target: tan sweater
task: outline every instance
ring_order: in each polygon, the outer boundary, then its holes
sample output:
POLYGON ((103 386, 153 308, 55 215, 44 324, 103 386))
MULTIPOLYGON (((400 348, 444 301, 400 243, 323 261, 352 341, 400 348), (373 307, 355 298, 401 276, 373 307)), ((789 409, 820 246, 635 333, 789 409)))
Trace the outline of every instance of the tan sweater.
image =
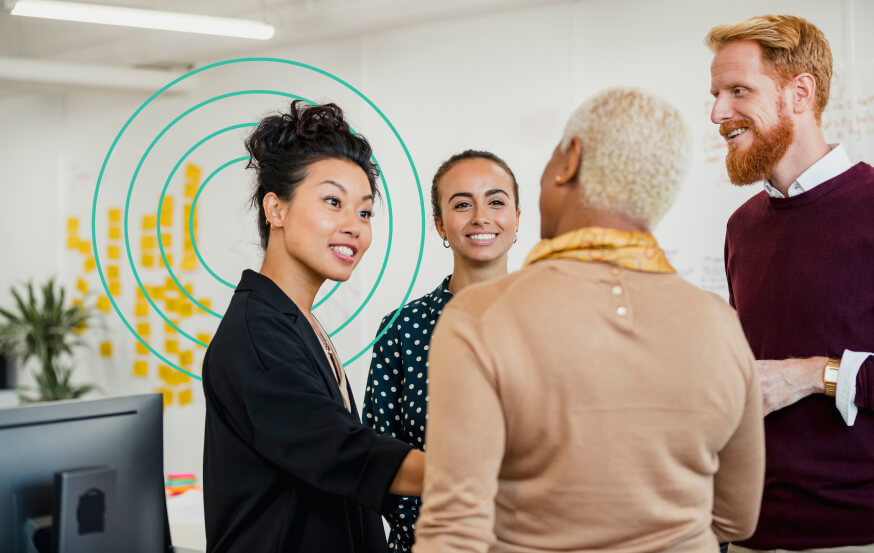
POLYGON ((676 275, 636 272, 608 264, 550 259, 493 282, 467 288, 445 307, 431 345, 425 489, 413 553, 487 552, 506 553, 609 551, 717 551, 717 541, 742 539, 753 532, 758 516, 764 473, 764 450, 760 390, 752 356, 734 311, 719 297, 699 290, 676 275))

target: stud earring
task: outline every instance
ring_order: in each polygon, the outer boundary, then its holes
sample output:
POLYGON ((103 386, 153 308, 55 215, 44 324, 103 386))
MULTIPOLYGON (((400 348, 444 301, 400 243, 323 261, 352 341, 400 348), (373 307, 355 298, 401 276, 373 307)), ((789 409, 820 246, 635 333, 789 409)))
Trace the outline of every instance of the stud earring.
POLYGON ((560 184, 562 183, 562 179, 561 176, 556 176, 555 178, 555 182, 556 184, 560 184))

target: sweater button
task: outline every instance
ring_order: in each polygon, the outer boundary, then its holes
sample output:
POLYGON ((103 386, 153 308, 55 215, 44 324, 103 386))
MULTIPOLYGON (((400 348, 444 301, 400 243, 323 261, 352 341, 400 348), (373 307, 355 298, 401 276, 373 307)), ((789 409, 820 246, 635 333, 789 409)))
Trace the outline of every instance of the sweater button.
POLYGON ((627 315, 628 309, 624 306, 619 306, 616 311, 618 316, 623 316, 627 315))
POLYGON ((613 295, 618 296, 622 295, 623 291, 622 287, 618 285, 617 285, 612 288, 612 291, 613 295))

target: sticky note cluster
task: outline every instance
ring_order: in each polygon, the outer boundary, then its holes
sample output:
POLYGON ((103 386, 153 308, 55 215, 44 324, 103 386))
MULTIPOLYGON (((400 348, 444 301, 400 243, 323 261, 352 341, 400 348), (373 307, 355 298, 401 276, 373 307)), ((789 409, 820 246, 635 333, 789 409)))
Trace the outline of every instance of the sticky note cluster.
POLYGON ((198 166, 191 164, 187 164, 185 171, 185 177, 184 192, 185 202, 183 212, 183 235, 184 237, 181 270, 186 271, 195 271, 197 268, 197 260, 194 245, 198 227, 196 212, 192 213, 194 206, 194 200, 200 185, 201 177, 201 170, 198 166))

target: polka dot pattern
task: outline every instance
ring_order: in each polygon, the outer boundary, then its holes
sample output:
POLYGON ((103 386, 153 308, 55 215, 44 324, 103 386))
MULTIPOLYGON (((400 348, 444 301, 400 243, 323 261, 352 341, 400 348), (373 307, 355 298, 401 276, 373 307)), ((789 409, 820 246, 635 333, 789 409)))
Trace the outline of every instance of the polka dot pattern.
MULTIPOLYGON (((405 305, 391 327, 374 345, 363 408, 364 422, 379 433, 389 435, 424 450, 428 392, 428 368, 427 353, 433 329, 445 305, 453 296, 448 287, 451 274, 435 290, 405 305)), ((386 516, 390 524, 389 547, 392 552, 410 552, 414 541, 415 523, 418 517, 420 502, 417 497, 401 497, 398 508, 386 516)), ((382 320, 379 331, 383 330, 394 314, 393 311, 382 320)))

